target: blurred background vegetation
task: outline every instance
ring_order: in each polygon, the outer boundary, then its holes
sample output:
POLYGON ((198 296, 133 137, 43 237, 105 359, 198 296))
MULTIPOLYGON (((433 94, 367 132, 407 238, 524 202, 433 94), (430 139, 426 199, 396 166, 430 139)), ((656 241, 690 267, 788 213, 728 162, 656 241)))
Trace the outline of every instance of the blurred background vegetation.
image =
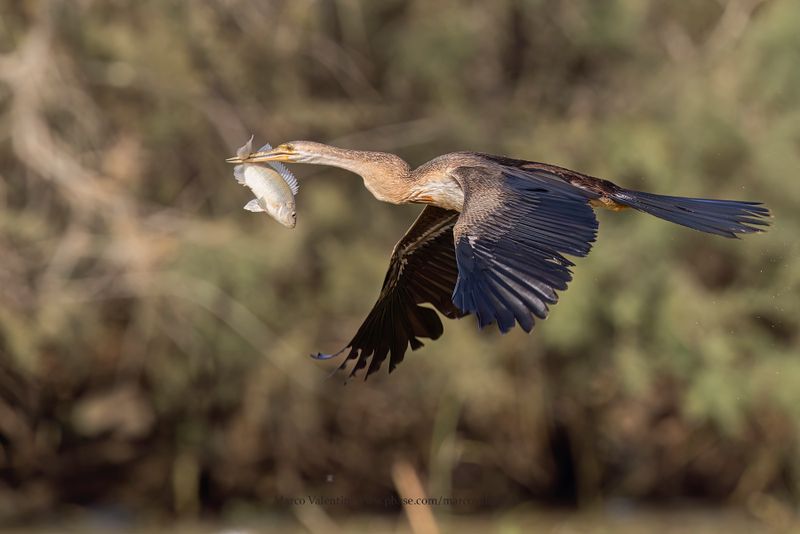
POLYGON ((0 0, 0 525, 82 513, 122 523, 150 518, 236 518, 272 515, 322 531, 355 514, 401 514, 401 507, 376 504, 419 482, 428 495, 465 499, 433 513, 511 514, 531 506, 630 513, 642 507, 724 506, 763 526, 791 526, 800 498, 800 247, 800 4, 793 0, 695 0, 686 2, 513 0, 494 1, 354 0, 75 1, 0 0), (293 231, 241 209, 250 193, 236 184, 225 160, 252 132, 257 142, 311 139, 346 147, 397 152, 415 166, 445 151, 478 150, 557 164, 658 193, 765 201, 776 215, 769 233, 737 241, 702 235, 638 213, 600 213, 601 232, 592 254, 576 263, 574 284, 533 335, 478 331, 472 318, 446 323, 446 336, 409 356, 396 373, 348 383, 326 377, 334 364, 312 361, 307 354, 339 348, 349 339, 376 298, 392 247, 420 209, 376 203, 358 179, 339 170, 299 166, 298 226, 293 231), (312 495, 351 499, 347 505, 291 506, 280 498, 312 495))

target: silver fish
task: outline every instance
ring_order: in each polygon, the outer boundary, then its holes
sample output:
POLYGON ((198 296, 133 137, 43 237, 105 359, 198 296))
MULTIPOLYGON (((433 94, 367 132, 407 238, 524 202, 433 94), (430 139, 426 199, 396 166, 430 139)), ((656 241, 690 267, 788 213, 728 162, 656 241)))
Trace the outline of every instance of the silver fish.
MULTIPOLYGON (((286 166, 278 162, 270 162, 266 165, 246 163, 234 166, 234 176, 237 182, 250 188, 256 198, 246 204, 243 209, 254 212, 266 212, 276 220, 288 228, 294 228, 296 224, 296 211, 294 195, 299 191, 299 185, 296 179, 286 166)), ((253 136, 247 143, 237 150, 237 156, 244 158, 253 153, 252 146, 253 136)), ((271 146, 266 143, 259 151, 271 150, 271 146)))

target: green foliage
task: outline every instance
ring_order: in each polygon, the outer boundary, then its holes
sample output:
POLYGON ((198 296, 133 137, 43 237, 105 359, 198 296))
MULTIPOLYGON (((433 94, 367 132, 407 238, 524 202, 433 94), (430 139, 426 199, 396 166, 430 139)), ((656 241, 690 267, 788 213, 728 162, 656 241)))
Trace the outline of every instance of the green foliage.
POLYGON ((392 495, 392 462, 407 459, 431 481, 431 490, 486 497, 505 507, 530 498, 571 496, 583 504, 607 495, 637 498, 698 496, 747 504, 757 517, 770 521, 782 501, 796 504, 800 491, 796 451, 800 420, 800 262, 800 179, 800 9, 795 1, 743 2, 534 1, 462 2, 274 1, 234 0, 206 2, 7 2, 0 7, 0 407, 0 516, 22 516, 73 503, 114 502, 136 510, 189 515, 313 492, 356 497, 392 495), (736 242, 703 235, 636 213, 600 213, 601 233, 591 255, 576 262, 574 283, 532 335, 477 331, 472 318, 448 322, 443 338, 408 356, 396 373, 346 385, 325 377, 334 365, 314 362, 306 354, 338 348, 350 338, 377 295, 391 249, 419 209, 377 204, 356 179, 339 170, 299 167, 298 226, 292 231, 240 209, 249 198, 223 161, 253 132, 257 142, 313 139, 349 147, 394 151, 416 165, 442 152, 469 149, 556 163, 635 188, 676 195, 762 200, 775 212, 770 232, 736 242), (96 482, 70 489, 88 476, 96 482))

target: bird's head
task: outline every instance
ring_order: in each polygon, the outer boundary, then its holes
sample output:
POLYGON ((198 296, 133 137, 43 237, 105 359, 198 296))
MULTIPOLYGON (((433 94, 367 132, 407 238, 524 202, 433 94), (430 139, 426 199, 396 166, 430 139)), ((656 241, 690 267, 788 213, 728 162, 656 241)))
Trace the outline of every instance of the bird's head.
POLYGON ((272 149, 263 151, 254 152, 248 155, 238 155, 225 160, 230 163, 255 163, 276 162, 303 163, 325 163, 326 157, 333 148, 323 144, 314 142, 301 140, 283 143, 272 149))

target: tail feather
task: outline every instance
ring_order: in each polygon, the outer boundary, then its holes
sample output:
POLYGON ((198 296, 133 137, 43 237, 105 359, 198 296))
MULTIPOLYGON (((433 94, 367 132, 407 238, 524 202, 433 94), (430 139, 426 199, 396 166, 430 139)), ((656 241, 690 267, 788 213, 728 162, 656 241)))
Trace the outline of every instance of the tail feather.
POLYGON ((630 190, 621 189, 610 196, 618 203, 675 223, 697 230, 726 237, 735 238, 739 234, 762 232, 769 226, 770 211, 759 202, 706 199, 668 196, 630 190))

